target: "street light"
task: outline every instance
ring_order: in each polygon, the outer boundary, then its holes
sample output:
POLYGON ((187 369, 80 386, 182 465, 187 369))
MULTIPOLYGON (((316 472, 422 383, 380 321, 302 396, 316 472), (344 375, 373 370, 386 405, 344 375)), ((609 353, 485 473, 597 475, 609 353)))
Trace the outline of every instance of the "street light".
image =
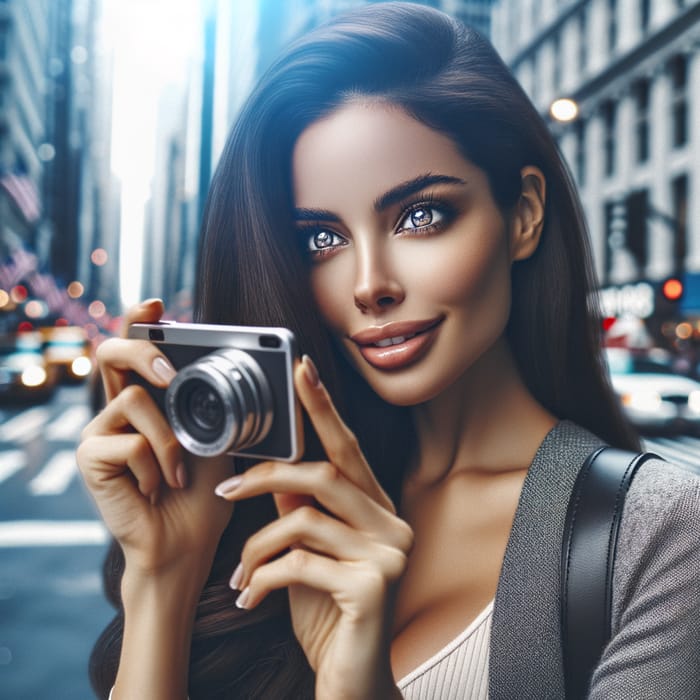
POLYGON ((576 119, 579 113, 578 104, 573 100, 569 98, 559 98, 554 100, 550 106, 550 114, 552 118, 559 122, 567 123, 576 119))

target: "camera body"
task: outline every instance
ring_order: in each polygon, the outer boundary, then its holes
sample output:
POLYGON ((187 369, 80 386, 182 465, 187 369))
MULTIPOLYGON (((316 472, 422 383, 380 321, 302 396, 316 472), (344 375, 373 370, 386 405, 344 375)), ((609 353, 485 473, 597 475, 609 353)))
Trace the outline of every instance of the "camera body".
POLYGON ((152 324, 131 324, 127 337, 153 342, 167 358, 178 372, 166 391, 142 380, 136 379, 151 395, 164 413, 180 443, 193 454, 209 457, 224 454, 260 459, 270 459, 294 462, 303 455, 303 433, 300 407, 293 387, 293 370, 298 353, 295 337, 288 329, 278 328, 182 323, 164 321, 152 324))

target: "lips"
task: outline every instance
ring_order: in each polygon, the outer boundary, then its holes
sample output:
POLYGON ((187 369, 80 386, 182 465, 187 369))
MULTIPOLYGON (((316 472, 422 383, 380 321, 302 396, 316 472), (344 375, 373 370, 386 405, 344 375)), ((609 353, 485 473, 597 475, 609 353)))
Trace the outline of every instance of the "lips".
POLYGON ((399 369, 415 362, 425 354, 437 335, 438 329, 444 317, 440 317, 421 321, 393 322, 379 327, 369 328, 350 337, 358 346, 360 352, 367 362, 378 369, 399 369))

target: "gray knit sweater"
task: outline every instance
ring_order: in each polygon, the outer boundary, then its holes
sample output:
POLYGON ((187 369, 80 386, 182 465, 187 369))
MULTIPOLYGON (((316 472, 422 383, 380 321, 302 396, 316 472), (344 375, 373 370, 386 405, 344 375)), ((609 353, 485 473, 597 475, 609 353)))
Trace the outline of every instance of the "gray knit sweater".
MULTIPOLYGON (((626 498, 620 529, 613 586, 612 637, 593 676, 589 697, 594 700, 700 700, 700 477, 659 460, 650 460, 637 473, 626 498)), ((594 435, 570 422, 562 421, 546 436, 533 461, 524 484, 506 552, 495 601, 490 651, 489 692, 490 700, 560 700, 564 698, 559 611, 561 584, 559 566, 566 509, 578 470, 592 450, 603 443, 594 435)))

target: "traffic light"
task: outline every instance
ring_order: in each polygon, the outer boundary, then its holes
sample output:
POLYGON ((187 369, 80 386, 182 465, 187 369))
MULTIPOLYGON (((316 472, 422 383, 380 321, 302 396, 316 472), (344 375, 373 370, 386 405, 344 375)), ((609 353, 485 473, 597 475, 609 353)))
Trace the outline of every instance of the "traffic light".
POLYGON ((676 277, 669 277, 658 283, 656 298, 656 303, 655 316, 662 322, 672 320, 676 320, 681 316, 680 307, 684 292, 684 284, 682 278, 676 277))
POLYGON ((670 302, 678 302, 682 298, 684 289, 682 281, 677 278, 673 277, 665 280, 662 284, 661 290, 664 299, 670 302))

